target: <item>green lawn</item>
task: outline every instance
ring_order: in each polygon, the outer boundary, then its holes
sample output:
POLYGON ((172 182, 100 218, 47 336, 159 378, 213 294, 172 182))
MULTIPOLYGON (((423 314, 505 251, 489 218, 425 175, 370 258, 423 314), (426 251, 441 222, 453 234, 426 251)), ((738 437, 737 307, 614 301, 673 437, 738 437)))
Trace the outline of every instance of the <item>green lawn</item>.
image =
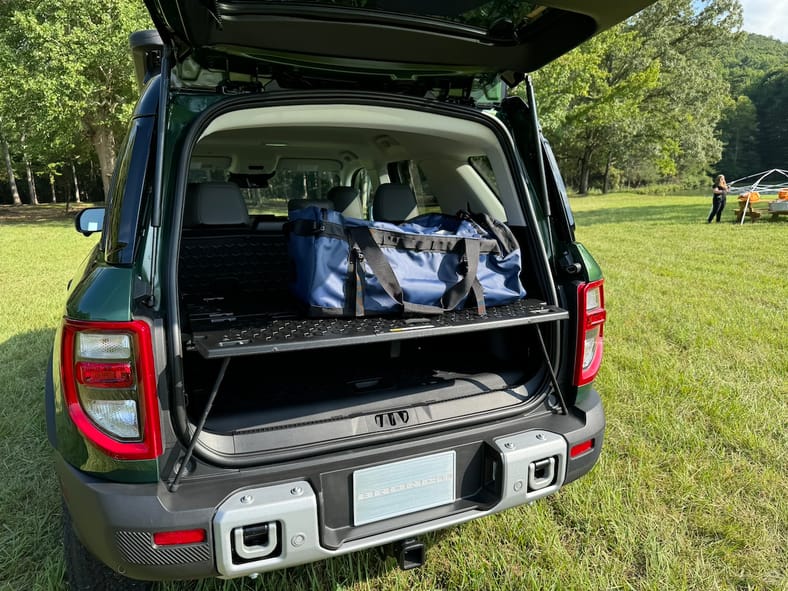
MULTIPOLYGON (((427 562, 421 569, 404 572, 373 550, 250 579, 161 585, 163 591, 238 589, 297 590, 613 590, 788 590, 788 259, 788 219, 733 225, 735 202, 728 205, 723 224, 705 224, 711 198, 614 195, 572 199, 580 239, 597 258, 606 275, 607 321, 604 364, 596 383, 606 404, 608 426, 601 461, 589 475, 546 500, 427 536, 427 562)), ((66 218, 34 223, 10 220, 0 212, 0 464, 4 476, 0 490, 3 542, 0 546, 0 590, 60 589, 63 567, 59 534, 59 495, 46 439, 43 403, 44 369, 70 274, 96 239, 78 236, 66 218)))

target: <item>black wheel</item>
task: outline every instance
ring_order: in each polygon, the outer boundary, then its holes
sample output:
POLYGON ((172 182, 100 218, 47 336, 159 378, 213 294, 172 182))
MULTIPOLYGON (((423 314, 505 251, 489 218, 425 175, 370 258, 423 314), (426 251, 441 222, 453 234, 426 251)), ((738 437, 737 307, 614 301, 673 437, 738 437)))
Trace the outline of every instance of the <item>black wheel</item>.
POLYGON ((93 556, 82 544, 72 526, 71 516, 64 501, 62 508, 63 539, 66 570, 66 577, 69 587, 72 591, 149 591, 153 588, 151 583, 127 578, 117 573, 93 556))

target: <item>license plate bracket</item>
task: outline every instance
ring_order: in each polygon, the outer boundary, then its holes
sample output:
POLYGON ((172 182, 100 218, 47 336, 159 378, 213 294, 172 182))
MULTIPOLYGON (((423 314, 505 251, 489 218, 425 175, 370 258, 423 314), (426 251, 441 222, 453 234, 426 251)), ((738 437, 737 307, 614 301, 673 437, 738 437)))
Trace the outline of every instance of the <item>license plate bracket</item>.
POLYGON ((353 521, 356 526, 391 518, 451 503, 455 500, 456 454, 454 450, 365 468, 353 472, 353 521))

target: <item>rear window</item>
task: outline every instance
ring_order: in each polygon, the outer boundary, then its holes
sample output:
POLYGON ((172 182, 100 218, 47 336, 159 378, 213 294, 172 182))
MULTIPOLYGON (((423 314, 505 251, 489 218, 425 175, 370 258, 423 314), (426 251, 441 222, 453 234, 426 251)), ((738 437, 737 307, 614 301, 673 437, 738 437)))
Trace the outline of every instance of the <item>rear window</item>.
POLYGON ((230 181, 239 185, 250 214, 287 215, 287 204, 290 199, 325 199, 329 189, 340 184, 339 165, 336 161, 315 159, 281 159, 274 174, 236 174, 226 169, 226 163, 218 159, 197 158, 192 160, 188 182, 230 181))

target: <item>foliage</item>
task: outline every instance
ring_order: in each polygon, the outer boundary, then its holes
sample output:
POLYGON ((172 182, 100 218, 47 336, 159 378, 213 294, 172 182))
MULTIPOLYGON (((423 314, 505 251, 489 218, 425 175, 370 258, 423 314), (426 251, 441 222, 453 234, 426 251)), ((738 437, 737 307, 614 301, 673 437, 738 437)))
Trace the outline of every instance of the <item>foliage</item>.
MULTIPOLYGON (((731 179, 769 167, 786 167, 784 74, 780 70, 788 60, 788 44, 758 35, 740 33, 741 11, 739 0, 659 0, 628 21, 596 37, 533 74, 542 122, 570 185, 585 191, 674 183, 689 187, 708 184, 711 173, 723 170, 731 179)), ((114 142, 122 136, 136 93, 127 36, 134 30, 152 27, 144 3, 138 0, 62 0, 58 2, 30 2, 26 0, 0 0, 0 31, 0 136, 9 143, 16 175, 24 171, 22 144, 41 185, 38 193, 48 202, 50 171, 61 198, 72 189, 71 163, 75 164, 81 187, 90 185, 93 196, 99 198, 114 163, 114 142)), ((10 202, 9 179, 4 165, 0 169, 0 202, 10 202)), ((494 4, 497 11, 511 15, 525 5, 508 0, 494 4)), ((25 198, 26 182, 18 185, 25 198)), ((482 17, 471 10, 467 18, 482 17)))
POLYGON ((0 17, 6 25, 0 31, 0 114, 5 132, 16 148, 24 135, 30 153, 35 155, 37 170, 44 173, 48 164, 76 160, 89 161, 95 148, 104 179, 108 178, 114 164, 114 137, 123 133, 136 92, 127 37, 132 31, 149 26, 149 18, 142 3, 128 0, 66 0, 30 3, 24 0, 7 0, 0 5, 0 17), (106 159, 98 144, 100 139, 112 155, 106 159))
POLYGON ((643 57, 641 38, 636 32, 617 27, 592 39, 535 75, 533 84, 540 94, 537 98, 545 132, 551 139, 559 159, 565 162, 576 162, 574 181, 586 193, 592 167, 598 167, 611 163, 619 153, 629 154, 639 146, 635 140, 647 126, 647 115, 644 111, 646 95, 659 83, 660 63, 643 57), (550 92, 567 82, 568 92, 550 92))
POLYGON ((785 142, 780 143, 780 137, 785 138, 785 113, 787 106, 784 87, 780 86, 780 70, 788 60, 788 44, 761 35, 749 34, 739 43, 733 44, 722 53, 724 66, 728 74, 733 100, 727 108, 718 127, 718 133, 725 146, 722 157, 715 168, 726 173, 729 179, 741 178, 769 168, 785 168, 788 164, 788 157, 783 149, 785 142))
POLYGON ((766 73, 783 65, 788 61, 788 43, 758 34, 749 33, 741 37, 739 42, 733 43, 721 51, 722 62, 727 74, 727 79, 731 86, 731 94, 735 97, 748 94, 752 87, 758 84, 766 73))
POLYGON ((702 2, 687 0, 660 0, 628 21, 588 42, 533 75, 545 132, 551 140, 570 183, 585 193, 594 182, 606 188, 611 179, 628 186, 682 178, 691 185, 705 175, 710 164, 719 159, 722 145, 713 132, 728 98, 728 85, 716 54, 719 50, 734 39, 741 24, 741 8, 737 0, 709 0, 702 2))
POLYGON ((768 72, 759 83, 753 87, 752 99, 757 111, 760 130, 758 147, 763 169, 782 168, 788 167, 788 118, 786 114, 788 110, 788 66, 768 72))
POLYGON ((741 95, 731 107, 726 110, 719 124, 720 134, 726 147, 716 169, 725 173, 727 178, 731 180, 747 176, 756 172, 762 170, 759 146, 759 123, 756 108, 749 96, 741 95))

